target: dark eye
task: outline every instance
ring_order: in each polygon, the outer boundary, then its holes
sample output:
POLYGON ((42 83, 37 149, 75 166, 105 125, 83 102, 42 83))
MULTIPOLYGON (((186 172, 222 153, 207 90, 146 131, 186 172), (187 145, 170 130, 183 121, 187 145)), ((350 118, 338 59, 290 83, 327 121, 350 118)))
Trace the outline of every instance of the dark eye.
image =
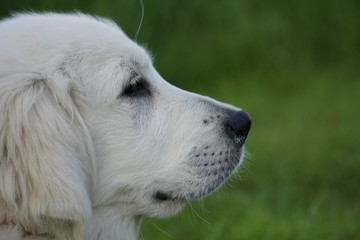
POLYGON ((123 91, 123 96, 128 97, 136 97, 147 96, 151 95, 151 93, 149 85, 147 81, 142 78, 140 78, 135 81, 131 82, 123 91))

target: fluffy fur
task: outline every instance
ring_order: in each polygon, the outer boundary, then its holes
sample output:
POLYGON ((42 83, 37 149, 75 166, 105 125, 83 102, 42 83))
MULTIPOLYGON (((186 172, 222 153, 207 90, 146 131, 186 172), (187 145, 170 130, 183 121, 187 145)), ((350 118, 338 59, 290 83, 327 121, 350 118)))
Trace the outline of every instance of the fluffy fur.
POLYGON ((243 144, 250 126, 248 116, 236 108, 211 99, 181 90, 167 83, 153 68, 151 58, 144 49, 132 41, 111 21, 80 14, 20 14, 0 22, 0 236, 0 240, 37 239, 135 240, 137 236, 141 216, 166 217, 177 213, 188 200, 204 197, 220 186, 239 165, 243 154, 243 144))

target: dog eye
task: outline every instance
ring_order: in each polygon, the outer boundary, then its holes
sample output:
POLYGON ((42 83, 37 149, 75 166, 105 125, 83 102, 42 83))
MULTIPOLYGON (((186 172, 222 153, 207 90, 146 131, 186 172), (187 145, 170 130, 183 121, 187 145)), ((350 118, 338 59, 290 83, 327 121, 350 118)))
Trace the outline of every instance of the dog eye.
POLYGON ((122 95, 126 97, 133 97, 150 96, 151 94, 150 88, 148 82, 142 78, 140 78, 134 81, 131 81, 129 85, 123 90, 123 94, 122 95))

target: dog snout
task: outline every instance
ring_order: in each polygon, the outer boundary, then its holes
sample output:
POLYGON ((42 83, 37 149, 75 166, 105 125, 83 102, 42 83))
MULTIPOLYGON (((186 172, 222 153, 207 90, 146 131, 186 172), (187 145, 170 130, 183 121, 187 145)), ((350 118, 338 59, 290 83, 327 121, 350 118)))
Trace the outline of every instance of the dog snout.
POLYGON ((225 132, 229 138, 233 140, 238 144, 242 145, 244 143, 250 129, 251 125, 251 119, 249 115, 249 114, 243 111, 232 111, 225 120, 224 123, 225 128, 225 132))

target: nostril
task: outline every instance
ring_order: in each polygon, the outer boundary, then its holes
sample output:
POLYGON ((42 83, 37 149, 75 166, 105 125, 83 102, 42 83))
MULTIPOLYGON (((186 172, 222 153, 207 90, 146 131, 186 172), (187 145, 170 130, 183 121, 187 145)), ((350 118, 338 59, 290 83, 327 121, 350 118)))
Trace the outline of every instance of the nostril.
POLYGON ((238 111, 234 112, 230 112, 232 113, 226 118, 224 125, 225 125, 225 131, 228 136, 238 142, 243 142, 247 136, 251 126, 251 119, 248 113, 247 113, 243 111, 238 111))

